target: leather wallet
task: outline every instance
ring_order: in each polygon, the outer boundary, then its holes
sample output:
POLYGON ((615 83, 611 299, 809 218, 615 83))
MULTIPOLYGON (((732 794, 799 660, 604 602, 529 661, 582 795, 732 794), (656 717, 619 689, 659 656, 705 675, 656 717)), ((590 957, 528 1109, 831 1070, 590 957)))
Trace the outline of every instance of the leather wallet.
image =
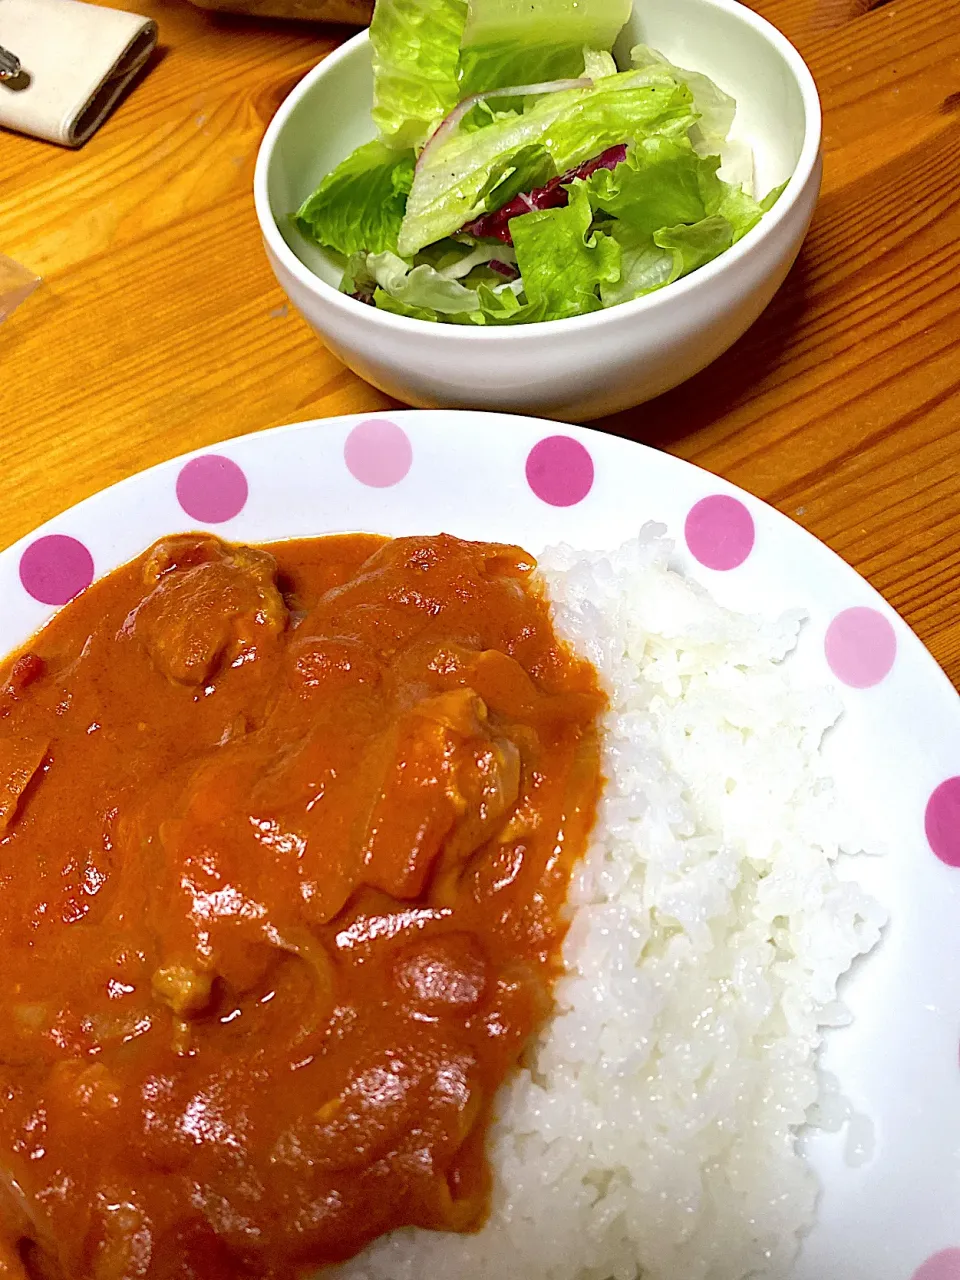
POLYGON ((0 126, 70 147, 80 147, 106 119, 125 87, 144 65, 157 43, 157 23, 141 16, 75 0, 0 0, 0 45, 20 59, 21 71, 16 77, 0 81, 0 126))

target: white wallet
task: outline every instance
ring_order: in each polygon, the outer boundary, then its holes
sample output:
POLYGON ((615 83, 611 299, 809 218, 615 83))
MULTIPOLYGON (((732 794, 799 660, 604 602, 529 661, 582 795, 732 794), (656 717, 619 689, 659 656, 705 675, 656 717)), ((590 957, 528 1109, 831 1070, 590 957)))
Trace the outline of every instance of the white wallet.
POLYGON ((20 74, 0 81, 0 126, 70 147, 79 147, 99 128, 130 81, 145 64, 157 43, 157 26, 153 20, 134 14, 74 0, 0 0, 0 46, 20 61, 20 74))

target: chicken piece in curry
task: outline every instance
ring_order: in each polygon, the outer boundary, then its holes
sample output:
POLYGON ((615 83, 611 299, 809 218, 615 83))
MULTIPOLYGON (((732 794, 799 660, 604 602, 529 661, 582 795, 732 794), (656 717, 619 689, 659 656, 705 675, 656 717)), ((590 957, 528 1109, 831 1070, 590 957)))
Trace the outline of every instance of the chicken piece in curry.
POLYGON ((484 1145, 498 1088, 517 1066, 548 1015, 567 921, 565 901, 571 871, 588 838, 599 789, 598 718, 605 704, 593 670, 557 640, 528 555, 518 548, 431 537, 335 536, 251 549, 195 533, 166 539, 71 602, 0 675, 0 1277, 34 1280, 231 1280, 237 1277, 295 1277, 348 1258, 380 1234, 404 1225, 461 1232, 483 1225, 491 1186, 484 1145))

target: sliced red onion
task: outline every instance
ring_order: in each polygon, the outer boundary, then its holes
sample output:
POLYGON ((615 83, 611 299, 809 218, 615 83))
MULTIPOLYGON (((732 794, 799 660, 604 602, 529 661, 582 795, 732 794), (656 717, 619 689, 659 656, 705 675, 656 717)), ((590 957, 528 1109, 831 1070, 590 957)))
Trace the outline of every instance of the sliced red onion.
POLYGON ((618 144, 606 150, 598 156, 586 161, 528 193, 522 193, 498 210, 483 215, 462 227, 463 232, 480 239, 496 239, 505 244, 513 244, 508 226, 510 219, 534 211, 567 206, 569 197, 564 187, 577 179, 584 179, 600 169, 615 169, 627 156, 627 144, 618 144))
POLYGON ((594 81, 587 76, 576 79, 567 79, 501 88, 474 94, 461 101, 440 123, 427 141, 417 160, 416 169, 420 168, 425 158, 435 145, 456 128, 464 117, 475 105, 490 98, 540 95, 580 88, 592 88, 594 81))
POLYGON ((516 266, 502 261, 498 259, 490 259, 487 265, 490 269, 505 277, 507 280, 512 281, 519 278, 519 272, 516 266))

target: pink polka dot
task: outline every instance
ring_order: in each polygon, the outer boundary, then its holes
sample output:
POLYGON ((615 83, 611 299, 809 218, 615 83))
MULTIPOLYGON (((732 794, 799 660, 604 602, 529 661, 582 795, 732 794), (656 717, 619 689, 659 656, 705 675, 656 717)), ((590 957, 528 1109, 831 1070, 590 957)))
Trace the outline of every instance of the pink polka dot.
POLYGON ((536 496, 549 505, 560 507, 572 506, 580 502, 589 494, 594 482, 594 464, 590 454, 583 444, 569 436, 555 435, 540 440, 530 451, 527 458, 525 471, 528 484, 536 496))
POLYGON ((691 555, 706 567, 727 570, 739 567, 754 548, 755 535, 754 518, 740 500, 723 493, 714 493, 708 498, 702 498, 691 507, 684 526, 684 535, 691 555))
POLYGON ((881 682, 890 672, 894 664, 897 648, 896 634, 890 621, 880 612, 871 608, 859 606, 842 611, 831 622, 827 630, 824 643, 826 659, 833 674, 845 685, 859 689, 871 687, 881 682))
POLYGON ((413 458, 412 446, 405 430, 387 419, 368 419, 352 429, 345 442, 344 455, 346 466, 355 479, 368 486, 378 488, 390 487, 402 481, 410 470, 413 458))
POLYGON ((690 509, 685 524, 685 537, 689 550, 698 562, 711 569, 726 571, 738 567, 746 560, 753 548, 755 540, 755 526, 751 514, 741 501, 728 495, 718 494, 709 496, 699 501, 690 509))
POLYGON ((912 1280, 960 1280, 960 1248, 949 1248, 934 1255, 925 1261, 914 1273, 912 1280))
POLYGON ((30 596, 46 605, 65 605, 91 584, 94 574, 94 561, 86 546, 74 538, 64 535, 47 535, 27 546, 20 560, 19 574, 22 585, 30 596))
POLYGON ((176 487, 178 501, 187 515, 200 522, 215 524, 230 520, 241 512, 248 498, 248 482, 242 469, 230 459, 215 453, 194 458, 184 465, 178 476, 176 487))
POLYGON ((925 832, 932 851, 941 861, 953 867, 960 867, 960 776, 947 779, 934 790, 927 804, 925 815, 925 832))

